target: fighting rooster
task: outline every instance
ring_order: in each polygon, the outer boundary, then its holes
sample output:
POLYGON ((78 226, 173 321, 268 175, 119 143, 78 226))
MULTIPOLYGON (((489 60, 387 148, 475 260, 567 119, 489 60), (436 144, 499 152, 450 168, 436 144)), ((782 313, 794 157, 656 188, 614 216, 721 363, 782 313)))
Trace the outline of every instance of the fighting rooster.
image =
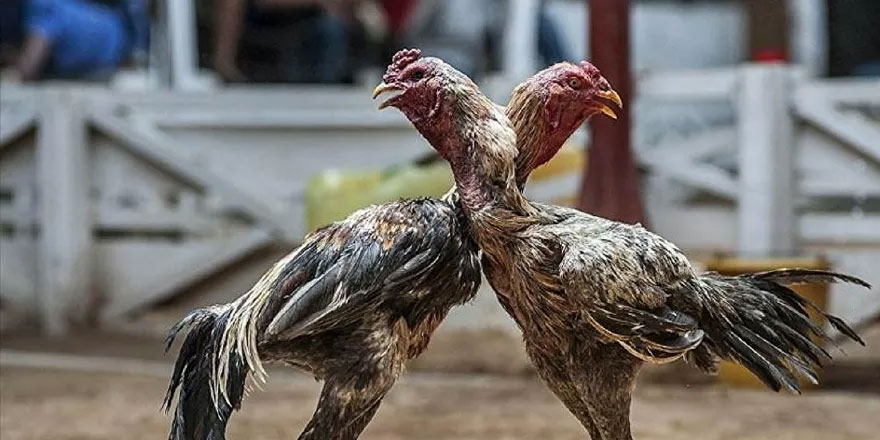
MULTIPOLYGON (((636 225, 622 224, 561 207, 529 203, 521 194, 515 172, 516 138, 509 119, 465 76, 438 60, 426 57, 403 69, 425 72, 415 81, 402 79, 380 85, 381 89, 399 92, 382 105, 399 108, 452 168, 462 205, 483 256, 483 268, 504 309, 514 318, 523 333, 526 349, 542 378, 586 428, 593 440, 631 440, 629 410, 635 378, 643 362, 665 363, 684 357, 703 371, 714 372, 719 356, 745 366, 773 389, 798 391, 797 375, 816 381, 815 370, 831 356, 810 337, 828 338, 823 329, 812 322, 806 311, 816 307, 785 286, 794 283, 843 281, 869 287, 864 281, 839 273, 810 270, 783 270, 733 277, 695 273, 684 255, 672 244, 636 225)), ((547 133, 569 133, 595 113, 613 113, 603 99, 620 100, 593 66, 562 64, 551 67, 516 89, 509 110, 517 134, 534 133, 533 139, 519 139, 521 148, 531 141, 536 163, 556 152, 564 139, 547 133)), ((822 313, 832 326, 854 340, 863 342, 841 319, 822 313)))
MULTIPOLYGON (((480 283, 479 259, 454 192, 440 199, 405 200, 366 208, 309 235, 301 246, 276 263, 249 291, 232 303, 196 310, 179 322, 169 333, 169 347, 177 333, 189 327, 189 333, 182 344, 165 401, 166 409, 170 409, 175 392, 180 389, 170 435, 171 440, 223 440, 231 411, 240 408, 249 374, 260 380, 265 376, 261 361, 278 361, 306 370, 324 383, 315 412, 299 439, 356 439, 369 422, 404 367, 404 363, 425 351, 432 333, 452 307, 472 299, 480 283)), ((389 80, 399 77, 414 53, 397 53, 385 77, 389 80)))
MULTIPOLYGON (((455 190, 442 199, 407 200, 364 209, 307 237, 302 245, 273 266, 250 291, 232 303, 194 311, 170 330, 168 346, 179 332, 190 329, 182 345, 164 404, 170 410, 176 390, 180 389, 170 436, 171 440, 224 439, 225 428, 232 411, 241 407, 247 376, 265 377, 261 361, 279 361, 304 369, 325 382, 317 408, 300 439, 355 439, 371 420, 382 399, 398 377, 406 361, 419 355, 427 347, 431 334, 452 307, 472 299, 480 281, 478 255, 455 190)), ((395 55, 384 78, 386 83, 423 82, 435 66, 412 64, 421 57, 418 50, 404 50, 395 55)), ((536 166, 550 158, 526 151, 517 165, 522 183, 536 166)), ((412 107, 428 114, 434 97, 410 92, 407 99, 412 107)), ((376 95, 390 91, 379 86, 376 95)))

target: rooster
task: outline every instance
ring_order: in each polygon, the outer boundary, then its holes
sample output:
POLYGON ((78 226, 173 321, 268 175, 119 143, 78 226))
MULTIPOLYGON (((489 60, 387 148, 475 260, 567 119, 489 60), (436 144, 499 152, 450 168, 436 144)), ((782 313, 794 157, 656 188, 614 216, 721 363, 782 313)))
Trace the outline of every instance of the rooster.
MULTIPOLYGON (((245 294, 232 303, 195 310, 171 329, 168 340, 169 348, 178 333, 190 329, 179 353, 164 405, 170 411, 175 394, 179 394, 170 435, 170 440, 223 439, 230 414, 242 404, 247 377, 265 378, 262 361, 278 361, 298 367, 325 381, 315 414, 299 438, 304 439, 354 439, 366 426, 407 362, 425 350, 431 335, 452 307, 472 299, 480 282, 479 258, 455 189, 441 199, 404 200, 361 210, 306 237, 302 245, 278 262, 245 294)), ((421 57, 418 49, 398 51, 384 76, 385 82, 425 82, 434 66, 413 63, 421 57)), ((534 168, 550 158, 525 151, 517 165, 523 183, 534 168)), ((407 98, 415 108, 431 101, 430 97, 411 93, 407 98)), ((374 93, 378 96, 391 90, 379 86, 374 93)))
MULTIPOLYGON (((595 113, 613 114, 604 100, 620 101, 594 66, 563 63, 551 67, 516 89, 508 110, 512 123, 466 76, 438 60, 429 58, 413 61, 414 68, 427 73, 419 82, 397 81, 381 85, 382 90, 397 90, 397 94, 381 105, 398 108, 452 168, 464 211, 483 257, 483 269, 501 304, 522 330, 527 351, 542 379, 584 426, 593 440, 632 440, 629 413, 634 381, 644 362, 667 363, 683 357, 705 372, 715 372, 719 357, 744 365, 772 389, 798 391, 797 375, 816 381, 815 371, 831 356, 810 337, 828 338, 824 330, 810 320, 807 310, 818 308, 785 286, 796 283, 841 281, 871 287, 859 278, 827 271, 789 269, 731 277, 714 274, 696 274, 681 251, 672 244, 638 225, 622 224, 561 207, 531 203, 522 196, 516 172, 517 136, 521 147, 531 143, 535 163, 556 152, 564 139, 547 133, 569 133, 595 113)), ((863 344, 858 335, 840 318, 820 312, 838 331, 863 344)))

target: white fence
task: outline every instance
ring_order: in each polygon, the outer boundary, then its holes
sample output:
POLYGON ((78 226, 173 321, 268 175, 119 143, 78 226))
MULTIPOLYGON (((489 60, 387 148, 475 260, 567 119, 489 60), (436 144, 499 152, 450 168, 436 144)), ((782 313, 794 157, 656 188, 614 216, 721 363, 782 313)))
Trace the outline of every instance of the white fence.
MULTIPOLYGON (((118 95, 103 89, 82 89, 60 85, 35 88, 3 88, 0 103, 0 291, 2 306, 29 313, 54 333, 92 317, 107 323, 118 322, 166 298, 206 290, 224 290, 232 297, 248 286, 277 253, 262 252, 274 243, 289 248, 304 234, 303 192, 309 176, 326 168, 379 168, 408 161, 429 151, 422 140, 397 112, 377 112, 366 91, 330 89, 230 89, 211 94, 118 95)), ((805 81, 788 68, 748 66, 729 70, 659 74, 640 79, 637 102, 637 154, 648 175, 645 195, 654 228, 685 248, 699 252, 732 251, 756 255, 821 252, 829 255, 838 267, 870 278, 880 261, 880 84, 876 81, 805 81)), ((877 297, 833 302, 852 318, 878 307, 877 297)), ((552 190, 571 191, 574 178, 552 190)))

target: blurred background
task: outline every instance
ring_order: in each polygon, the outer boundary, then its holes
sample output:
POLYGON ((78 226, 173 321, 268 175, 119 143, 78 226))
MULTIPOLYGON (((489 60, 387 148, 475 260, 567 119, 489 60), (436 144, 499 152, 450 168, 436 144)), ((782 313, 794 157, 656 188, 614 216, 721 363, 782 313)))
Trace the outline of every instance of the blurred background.
MULTIPOLYGON (((3 439, 144 439, 165 436, 170 419, 157 412, 174 355, 162 356, 164 331, 191 308, 232 300, 247 290, 272 263, 294 247, 308 231, 372 203, 445 193, 452 174, 397 111, 378 112, 369 96, 395 50, 414 46, 469 73, 497 103, 505 103, 513 86, 545 66, 563 60, 591 59, 623 94, 628 109, 616 123, 597 122, 577 133, 555 159, 534 174, 526 193, 531 199, 578 206, 608 217, 640 222, 682 247, 699 267, 731 274, 792 266, 829 267, 880 284, 880 8, 878 0, 117 0, 0 0, 0 434, 3 439)), ((760 390, 746 373, 726 365, 718 378, 704 377, 682 364, 646 369, 632 411, 637 439, 873 439, 880 428, 880 292, 833 286, 801 292, 859 328, 869 347, 844 346, 818 387, 795 399, 760 390)), ((487 439, 584 438, 576 422, 533 376, 516 330, 486 285, 473 304, 456 309, 438 331, 431 346, 389 396, 364 439, 487 439)), ((254 392, 230 426, 230 438, 287 438, 300 430, 314 408, 317 384, 291 369, 277 369, 263 391, 254 392)))

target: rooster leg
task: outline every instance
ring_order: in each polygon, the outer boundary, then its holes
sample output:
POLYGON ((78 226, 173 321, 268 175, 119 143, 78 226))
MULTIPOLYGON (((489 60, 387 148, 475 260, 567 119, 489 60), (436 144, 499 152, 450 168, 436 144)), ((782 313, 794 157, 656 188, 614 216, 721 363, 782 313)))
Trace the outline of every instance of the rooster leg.
POLYGON ((337 440, 353 440, 357 438, 370 421, 377 410, 383 397, 395 382, 399 368, 395 368, 368 374, 360 373, 349 370, 345 379, 329 378, 325 381, 315 413, 298 440, 332 439, 337 440))
POLYGON ((622 347, 616 344, 601 344, 591 348, 582 356, 572 360, 579 367, 570 369, 575 385, 588 406, 590 415, 598 431, 598 435, 591 432, 592 440, 632 440, 630 424, 630 406, 636 378, 643 361, 632 356, 622 347))
POLYGON ((350 440, 356 440, 370 422, 377 411, 381 403, 381 399, 373 404, 370 408, 365 411, 359 416, 349 423, 342 432, 339 439, 350 440))
POLYGON ((575 388, 574 383, 568 371, 561 367, 565 365, 565 360, 545 355, 537 350, 532 350, 527 345, 527 351, 539 375, 547 386, 569 411, 573 415, 579 420, 582 425, 589 433, 591 439, 599 439, 599 433, 589 413, 587 405, 581 397, 579 390, 575 388))
POLYGON ((409 332, 402 320, 390 327, 380 325, 371 329, 365 337, 351 347, 360 347, 361 352, 347 361, 337 361, 324 377, 325 382, 314 414, 298 440, 356 440, 375 414, 382 400, 402 372, 405 364, 409 332), (364 359, 376 360, 373 364, 365 363, 364 359))

